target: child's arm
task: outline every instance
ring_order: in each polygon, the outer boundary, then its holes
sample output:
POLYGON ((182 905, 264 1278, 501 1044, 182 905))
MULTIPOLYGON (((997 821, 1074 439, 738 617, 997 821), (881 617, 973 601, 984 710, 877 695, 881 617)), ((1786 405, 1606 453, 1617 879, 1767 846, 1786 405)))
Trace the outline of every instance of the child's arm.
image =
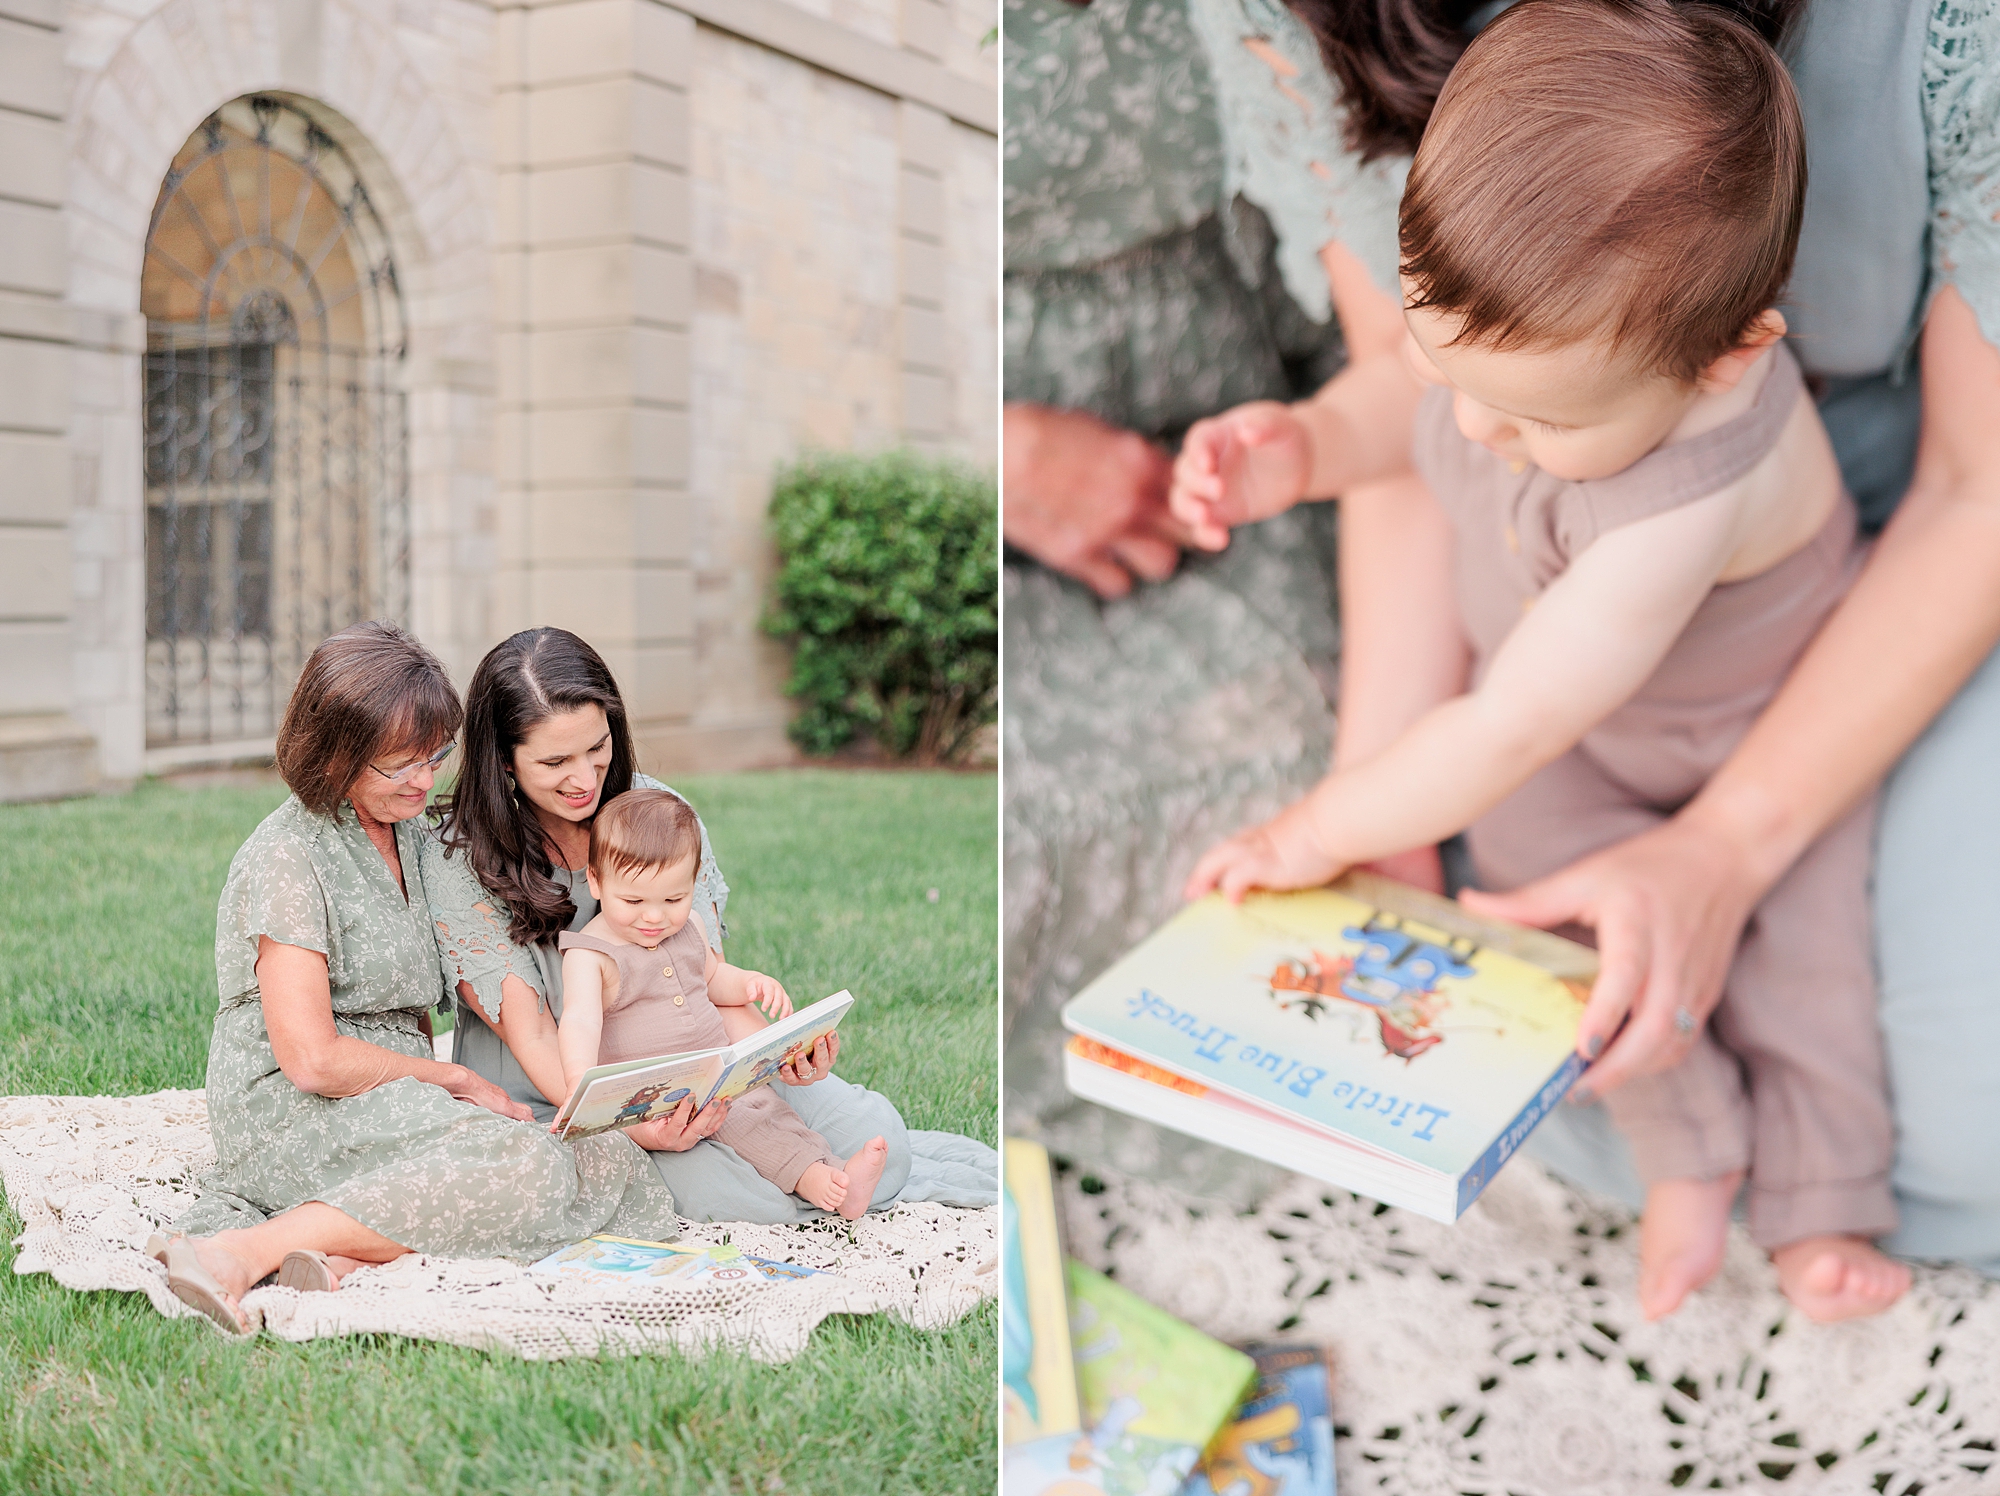
POLYGON ((710 1000, 719 1008, 739 1008, 755 1004, 773 1021, 787 1017, 794 1009, 782 985, 767 975, 737 967, 723 961, 718 953, 711 948, 708 952, 706 974, 710 1000))
POLYGON ((1736 489, 1617 529, 1591 544, 1536 602, 1503 643, 1479 687, 1429 710, 1382 752, 1326 777, 1308 796, 1267 823, 1210 849, 1185 886, 1189 898, 1218 887, 1234 900, 1251 887, 1290 888, 1321 884, 1349 866, 1444 838, 1474 821, 1568 749, 1644 685, 1732 557, 1746 518, 1743 494, 1736 489))
POLYGON ((1414 419, 1422 387, 1399 353, 1386 353, 1351 364, 1308 400, 1288 405, 1272 401, 1252 402, 1195 423, 1188 431, 1174 466, 1168 504, 1172 514, 1192 532, 1196 544, 1211 551, 1225 548, 1229 528, 1283 512, 1302 500, 1336 497, 1353 486, 1403 474, 1411 465, 1414 419))
MULTIPOLYGON (((1379 286, 1363 262, 1337 238, 1324 243, 1319 252, 1348 356, 1347 366, 1311 399, 1289 407, 1263 401, 1196 425, 1183 442, 1186 482, 1182 501, 1172 511, 1206 549, 1220 550, 1227 544, 1227 527, 1280 512, 1303 499, 1342 496, 1355 486, 1394 476, 1407 467, 1414 415, 1423 387, 1406 358, 1408 335, 1400 293, 1379 286)), ((1183 468, 1176 467, 1177 490, 1183 468)))
POLYGON ((564 1098, 557 1098, 558 1104, 572 1092, 582 1074, 598 1063, 605 1002, 603 960, 595 951, 578 948, 563 952, 563 1010, 558 1027, 558 1044, 564 1079, 564 1098))
MULTIPOLYGON (((1413 472, 1394 480, 1356 486, 1341 497, 1338 557, 1340 660, 1334 769, 1349 768, 1383 751, 1426 712, 1468 689, 1471 661, 1453 583, 1454 534, 1448 517, 1422 477, 1413 472)), ((1369 862, 1374 870, 1437 893, 1445 892, 1438 847, 1427 843, 1369 862)))

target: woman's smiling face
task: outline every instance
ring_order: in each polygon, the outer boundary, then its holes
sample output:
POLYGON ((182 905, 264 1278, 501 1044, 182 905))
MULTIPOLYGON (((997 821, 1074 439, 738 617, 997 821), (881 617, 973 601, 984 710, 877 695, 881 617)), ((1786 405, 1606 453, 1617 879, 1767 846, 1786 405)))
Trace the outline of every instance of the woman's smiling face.
POLYGON ((587 821, 598 809, 604 777, 614 753, 607 716, 601 707, 592 704, 551 715, 533 726, 514 750, 512 767, 516 783, 537 811, 571 822, 587 821))
POLYGON ((431 761, 438 748, 425 749, 388 750, 365 765, 346 796, 358 814, 384 826, 412 818, 423 811, 442 763, 431 761), (406 771, 406 777, 399 783, 390 776, 406 771))

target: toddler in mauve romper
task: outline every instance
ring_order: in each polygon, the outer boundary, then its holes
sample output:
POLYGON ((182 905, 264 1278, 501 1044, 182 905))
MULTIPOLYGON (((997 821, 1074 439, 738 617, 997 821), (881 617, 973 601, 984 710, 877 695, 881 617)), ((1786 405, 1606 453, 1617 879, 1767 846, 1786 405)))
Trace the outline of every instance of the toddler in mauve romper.
MULTIPOLYGON (((592 822, 588 882, 601 910, 579 933, 562 933, 564 1004, 557 1040, 569 1089, 590 1067, 723 1046, 731 1042, 718 1006, 760 1005, 772 1019, 788 1015, 792 1006, 782 987, 770 977, 727 964, 709 947, 702 922, 689 918, 700 845, 699 824, 691 807, 670 791, 634 789, 608 802, 592 822)), ((724 1120, 703 1135, 728 1146, 779 1188, 852 1220, 865 1212, 886 1160, 886 1140, 877 1137, 844 1163, 770 1087, 759 1087, 726 1104, 724 1120)), ((706 1125, 686 1116, 692 1102, 679 1108, 686 1127, 706 1125)), ((644 1144, 651 1124, 642 1124, 632 1135, 644 1144)))
MULTIPOLYGON (((1408 446, 1379 466, 1408 504, 1438 504, 1452 527, 1452 554, 1408 557, 1416 596, 1452 596, 1458 630, 1410 629, 1440 644, 1404 657, 1417 679, 1462 682, 1462 692, 1357 735, 1388 746, 1348 762, 1287 811, 1207 852, 1187 892, 1315 886, 1353 864, 1407 854, 1463 830, 1483 885, 1513 888, 1662 823, 1694 796, 1736 748, 1851 584, 1863 556, 1855 514, 1776 310, 1796 245, 1805 180, 1802 125, 1784 68, 1753 31, 1718 11, 1652 0, 1541 0, 1506 11, 1474 41, 1447 81, 1415 158, 1400 213, 1409 362, 1426 383, 1408 446)), ((1638 1021, 1679 1063, 1604 1093, 1647 1184, 1639 1291, 1648 1318, 1668 1314, 1719 1267, 1730 1207, 1747 1180, 1749 1225, 1795 1305, 1827 1321, 1879 1312, 1908 1288, 1908 1272, 1872 1245, 1896 1220, 1889 1179, 1893 1137, 1876 1017, 1866 889, 1874 808, 1870 799, 1809 847, 1755 908, 1707 1029, 1686 1009, 1638 1021)), ((1298 407, 1246 406, 1193 428, 1177 467, 1172 506, 1199 533, 1264 515, 1306 496, 1314 449, 1384 440, 1332 386, 1298 407)), ((1639 996, 1601 980, 1582 1019, 1580 1046, 1594 1059, 1639 996)))

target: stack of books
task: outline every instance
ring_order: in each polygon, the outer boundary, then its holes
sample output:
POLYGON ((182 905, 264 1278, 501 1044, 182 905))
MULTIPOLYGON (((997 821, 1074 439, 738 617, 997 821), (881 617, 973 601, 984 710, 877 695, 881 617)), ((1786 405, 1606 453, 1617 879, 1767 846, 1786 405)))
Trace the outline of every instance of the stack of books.
POLYGON ((1235 1350, 1184 1324, 1082 1264, 1062 1257, 1048 1155, 1032 1142, 1008 1138, 1004 1152, 1003 1420, 1002 1496, 1149 1496, 1179 1489, 1193 1496, 1334 1496, 1329 1369, 1313 1347, 1271 1346, 1235 1350))
POLYGON ((1577 1025, 1598 967, 1595 951, 1550 934, 1479 918, 1455 903, 1373 875, 1351 873, 1328 889, 1251 896, 1235 906, 1216 896, 1193 902, 1069 1001, 1066 1082, 1081 1097, 1448 1223, 1462 1214, 1581 1074, 1577 1025))

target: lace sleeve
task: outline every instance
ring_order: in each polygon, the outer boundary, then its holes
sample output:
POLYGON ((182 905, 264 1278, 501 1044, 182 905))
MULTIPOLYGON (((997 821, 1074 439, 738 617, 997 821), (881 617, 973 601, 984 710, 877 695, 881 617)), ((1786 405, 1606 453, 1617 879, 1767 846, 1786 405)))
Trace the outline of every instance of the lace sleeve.
POLYGON ((2000 348, 2000 0, 1934 0, 1924 61, 1924 104, 1933 213, 1931 246, 1934 285, 1955 284, 1974 311, 1987 340, 2000 348))
MULTIPOLYGON (((696 815, 700 831, 700 853, 696 878, 696 907, 707 930, 711 947, 720 951, 728 932, 724 914, 730 890, 715 860, 706 826, 696 815)), ((642 773, 634 773, 633 788, 665 789, 687 801, 687 796, 660 781, 642 773)))
POLYGON ((455 992, 459 982, 468 982, 482 1010, 497 1024, 502 1012, 502 982, 510 974, 520 977, 541 999, 547 997, 532 954, 508 939, 509 910, 481 886, 462 852, 448 857, 438 837, 427 830, 421 842, 420 872, 431 915, 442 977, 447 993, 455 992))
POLYGON ((1336 238, 1360 259, 1380 288, 1400 298, 1397 214, 1409 162, 1403 158, 1364 164, 1343 144, 1343 107, 1310 33, 1278 0, 1190 0, 1191 19, 1209 56, 1222 121, 1225 149, 1225 191, 1230 198, 1239 193, 1264 210, 1279 237, 1278 264, 1287 292, 1314 319, 1325 322, 1331 311, 1328 282, 1317 252, 1336 238))

